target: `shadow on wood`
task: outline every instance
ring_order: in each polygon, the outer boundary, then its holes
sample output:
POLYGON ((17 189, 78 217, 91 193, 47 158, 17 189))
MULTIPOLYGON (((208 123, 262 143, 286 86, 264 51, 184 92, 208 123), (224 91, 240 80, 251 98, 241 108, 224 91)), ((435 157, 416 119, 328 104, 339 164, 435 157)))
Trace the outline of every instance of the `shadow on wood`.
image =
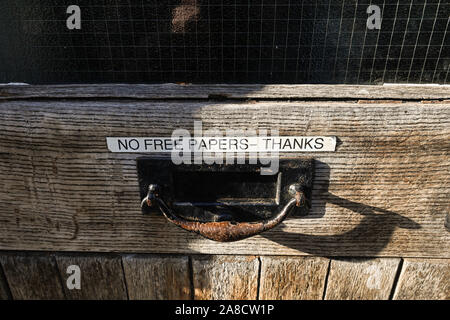
POLYGON ((375 256, 385 248, 391 241, 392 236, 396 228, 416 229, 421 229, 421 225, 410 219, 392 211, 348 200, 332 194, 328 191, 330 169, 328 165, 320 161, 316 161, 316 167, 320 168, 323 177, 319 183, 314 182, 313 201, 315 196, 317 201, 314 208, 314 216, 301 217, 300 219, 323 218, 325 214, 325 207, 327 203, 342 207, 347 209, 362 216, 362 218, 357 226, 350 230, 339 234, 329 235, 303 234, 299 233, 281 232, 274 233, 270 232, 263 233, 261 236, 275 242, 287 247, 314 255, 319 256, 346 256, 349 247, 352 247, 353 251, 364 252, 370 256, 375 256))

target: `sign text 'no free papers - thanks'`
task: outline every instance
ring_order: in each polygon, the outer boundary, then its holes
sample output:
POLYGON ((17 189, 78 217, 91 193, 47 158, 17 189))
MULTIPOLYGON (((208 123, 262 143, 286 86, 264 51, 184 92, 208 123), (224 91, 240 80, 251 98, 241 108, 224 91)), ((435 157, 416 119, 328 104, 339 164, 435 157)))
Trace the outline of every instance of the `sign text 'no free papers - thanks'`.
POLYGON ((162 153, 169 152, 233 152, 238 153, 243 152, 247 153, 256 152, 326 152, 335 151, 336 147, 336 137, 330 136, 255 136, 251 137, 106 137, 108 149, 112 152, 162 153))

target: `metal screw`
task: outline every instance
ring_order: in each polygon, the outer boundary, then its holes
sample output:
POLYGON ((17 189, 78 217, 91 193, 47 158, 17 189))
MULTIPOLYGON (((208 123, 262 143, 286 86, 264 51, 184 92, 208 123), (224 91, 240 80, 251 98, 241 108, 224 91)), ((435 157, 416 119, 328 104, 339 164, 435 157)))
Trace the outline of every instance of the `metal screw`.
POLYGON ((296 206, 299 207, 304 205, 306 200, 300 184, 296 183, 289 186, 289 194, 296 199, 296 206))
POLYGON ((149 207, 152 207, 153 203, 152 202, 153 199, 158 196, 157 190, 158 192, 159 186, 156 184, 150 184, 148 188, 148 192, 146 197, 142 200, 141 204, 141 208, 142 207, 144 203, 149 207))
POLYGON ((148 188, 148 195, 152 194, 157 195, 157 193, 156 193, 159 188, 160 187, 156 184, 150 184, 148 188))

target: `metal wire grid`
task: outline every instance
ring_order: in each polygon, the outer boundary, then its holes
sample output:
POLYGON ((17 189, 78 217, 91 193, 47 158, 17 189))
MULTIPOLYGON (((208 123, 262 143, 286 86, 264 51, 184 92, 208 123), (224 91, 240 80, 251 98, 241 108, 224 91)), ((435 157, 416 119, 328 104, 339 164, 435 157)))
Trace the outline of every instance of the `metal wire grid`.
POLYGON ((446 0, 313 0, 246 0, 166 0, 75 0, 82 10, 82 30, 70 30, 66 29, 67 7, 75 1, 55 0, 4 0, 0 6, 1 41, 0 56, 0 82, 61 83, 121 82, 140 83, 175 82, 220 83, 346 83, 350 84, 399 83, 447 83, 450 66, 448 39, 449 9, 450 5, 446 0), (382 25, 380 30, 369 30, 366 26, 368 5, 376 4, 382 9, 382 25))

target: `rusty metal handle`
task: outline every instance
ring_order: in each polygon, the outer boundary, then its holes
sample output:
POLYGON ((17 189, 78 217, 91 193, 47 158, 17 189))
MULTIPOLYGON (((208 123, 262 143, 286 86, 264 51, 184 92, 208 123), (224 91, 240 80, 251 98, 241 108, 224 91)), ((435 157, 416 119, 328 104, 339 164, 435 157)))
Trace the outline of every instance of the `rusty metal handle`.
POLYGON ((292 185, 289 191, 293 197, 281 210, 278 214, 271 218, 256 222, 235 222, 229 221, 209 222, 193 221, 187 220, 177 215, 165 202, 160 196, 157 185, 150 185, 148 195, 142 201, 141 206, 146 205, 150 207, 154 206, 158 207, 164 216, 172 223, 188 231, 194 232, 208 239, 216 241, 225 242, 236 241, 256 235, 262 232, 273 228, 281 223, 289 214, 294 206, 301 206, 305 204, 305 198, 303 192, 300 191, 296 185, 292 185))

